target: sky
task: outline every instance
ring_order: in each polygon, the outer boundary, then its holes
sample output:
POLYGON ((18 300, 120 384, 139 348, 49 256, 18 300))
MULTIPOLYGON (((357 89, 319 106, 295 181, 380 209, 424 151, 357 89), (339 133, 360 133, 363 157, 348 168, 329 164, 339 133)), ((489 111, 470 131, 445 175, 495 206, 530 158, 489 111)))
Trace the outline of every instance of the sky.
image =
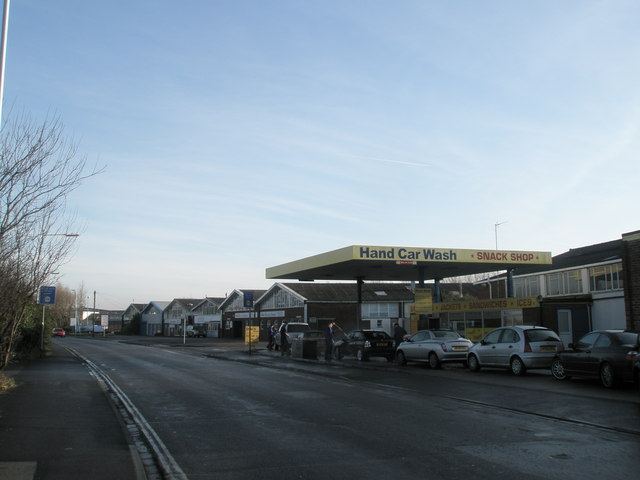
POLYGON ((494 249, 547 251, 555 255, 574 248, 612 240, 639 229, 640 75, 640 3, 635 0, 500 1, 370 0, 109 0, 13 0, 10 11, 3 116, 26 112, 36 121, 58 115, 83 159, 105 171, 87 180, 67 198, 80 235, 72 258, 60 270, 59 283, 96 294, 98 308, 124 309, 131 303, 223 296, 237 289, 266 289, 275 282, 265 278, 265 268, 351 245, 494 249))

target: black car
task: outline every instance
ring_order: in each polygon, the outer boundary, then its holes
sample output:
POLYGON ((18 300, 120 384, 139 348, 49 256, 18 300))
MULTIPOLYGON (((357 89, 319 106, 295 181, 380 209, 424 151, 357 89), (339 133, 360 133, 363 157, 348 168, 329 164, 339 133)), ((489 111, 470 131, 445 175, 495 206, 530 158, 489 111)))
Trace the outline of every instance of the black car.
POLYGON ((639 333, 635 332, 616 330, 597 330, 584 335, 577 343, 568 345, 567 349, 555 356, 551 365, 551 373, 556 379, 563 380, 567 379, 571 376, 587 376, 599 378, 604 387, 610 388, 623 381, 633 381, 633 375, 632 365, 634 359, 640 351, 639 333))
POLYGON ((359 361, 366 361, 369 357, 378 356, 386 357, 388 361, 393 361, 395 354, 395 342, 385 331, 371 330, 357 330, 348 333, 341 339, 336 342, 334 346, 334 356, 338 360, 347 355, 355 355, 359 361))

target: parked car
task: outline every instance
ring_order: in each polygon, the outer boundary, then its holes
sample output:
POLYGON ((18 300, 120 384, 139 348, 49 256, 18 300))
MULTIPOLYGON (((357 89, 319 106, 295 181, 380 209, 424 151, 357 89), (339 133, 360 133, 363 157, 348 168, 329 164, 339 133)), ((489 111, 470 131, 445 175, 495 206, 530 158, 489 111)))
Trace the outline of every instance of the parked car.
POLYGON ((610 388, 623 381, 634 381, 633 363, 640 350, 639 333, 620 330, 597 330, 584 335, 578 342, 568 345, 568 349, 556 355, 551 364, 551 373, 556 379, 565 380, 573 376, 586 376, 599 378, 604 387, 610 388))
POLYGON ((367 361, 370 357, 379 356, 386 357, 388 361, 392 361, 395 356, 395 341, 385 331, 371 330, 356 330, 348 333, 334 344, 334 357, 339 360, 344 356, 351 355, 355 355, 359 361, 367 361))
POLYGON ((292 343, 296 337, 297 338, 303 335, 303 333, 310 330, 309 324, 305 322, 289 322, 289 323, 282 325, 276 334, 275 339, 276 345, 279 347, 281 344, 281 331, 284 327, 288 336, 289 344, 293 344, 292 343))
POLYGON ((62 328, 53 328, 52 333, 53 336, 65 337, 66 335, 66 333, 64 329, 62 328))
POLYGON ((467 358, 469 368, 473 371, 478 371, 482 367, 492 367, 509 368, 514 375, 522 375, 529 369, 549 368, 553 359, 557 353, 563 350, 563 344, 560 338, 554 331, 544 327, 527 326, 521 325, 497 328, 488 333, 481 341, 470 348, 467 358))
POLYGON ((207 330, 206 325, 188 325, 186 331, 187 336, 192 337, 201 337, 206 338, 207 336, 207 330))
POLYGON ((633 380, 636 385, 640 391, 640 353, 634 357, 633 364, 633 380))
POLYGON ((474 343, 463 337, 453 330, 435 329, 433 330, 422 330, 418 331, 398 346, 396 353, 396 357, 399 364, 404 365, 408 362, 427 362, 431 368, 438 368, 444 362, 463 362, 466 366, 467 358, 467 353, 474 343))

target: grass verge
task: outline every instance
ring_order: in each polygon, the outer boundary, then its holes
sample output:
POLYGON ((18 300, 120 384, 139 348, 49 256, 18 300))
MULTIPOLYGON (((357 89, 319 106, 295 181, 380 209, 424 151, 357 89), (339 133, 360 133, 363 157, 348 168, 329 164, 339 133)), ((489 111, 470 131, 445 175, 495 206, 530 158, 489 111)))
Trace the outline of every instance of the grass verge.
POLYGON ((16 384, 15 380, 1 373, 0 374, 0 393, 6 392, 7 391, 15 387, 17 385, 16 384))

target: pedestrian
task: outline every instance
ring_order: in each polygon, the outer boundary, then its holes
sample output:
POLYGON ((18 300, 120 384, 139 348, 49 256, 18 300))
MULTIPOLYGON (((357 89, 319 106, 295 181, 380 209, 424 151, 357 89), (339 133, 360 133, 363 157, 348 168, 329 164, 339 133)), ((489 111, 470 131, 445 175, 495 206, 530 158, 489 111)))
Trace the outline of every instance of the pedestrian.
POLYGON ((272 324, 267 327, 268 341, 267 348, 270 352, 273 349, 275 341, 275 326, 272 324))
POLYGON ((404 337, 407 333, 405 329, 396 322, 395 324, 394 322, 394 337, 396 349, 404 340, 404 337))
POLYGON ((288 336, 287 329, 288 324, 286 320, 285 320, 280 327, 279 331, 280 335, 280 344, 281 356, 290 355, 290 344, 288 336))
POLYGON ((332 361, 334 339, 333 341, 334 329, 334 323, 330 322, 325 330, 325 361, 332 361))

